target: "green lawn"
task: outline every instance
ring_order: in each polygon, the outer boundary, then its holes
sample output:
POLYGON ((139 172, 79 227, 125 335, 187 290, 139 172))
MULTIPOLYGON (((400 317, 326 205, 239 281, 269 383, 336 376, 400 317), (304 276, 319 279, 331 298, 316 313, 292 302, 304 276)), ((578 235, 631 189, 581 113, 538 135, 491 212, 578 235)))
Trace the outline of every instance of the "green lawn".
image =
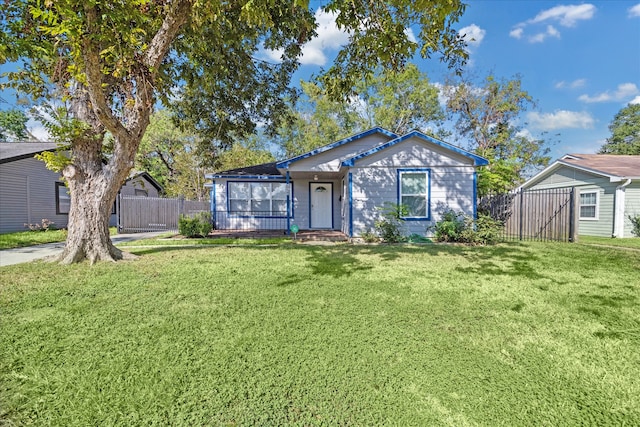
POLYGON ((578 241, 579 244, 597 245, 615 246, 618 247, 623 247, 635 249, 640 249, 640 238, 636 237, 626 238, 610 238, 606 237, 584 236, 579 236, 578 241))
MULTIPOLYGON (((0 234, 0 250, 7 249, 31 246, 49 243, 62 242, 66 240, 67 234, 66 229, 56 230, 51 229, 46 231, 25 231, 0 234)), ((116 227, 110 227, 110 234, 113 235, 117 233, 116 227)))
POLYGON ((635 251, 583 245, 528 243, 486 247, 438 246, 325 246, 130 248, 140 259, 114 264, 63 266, 35 263, 0 268, 0 425, 170 425, 174 426, 227 425, 571 426, 640 425, 640 255, 635 251))

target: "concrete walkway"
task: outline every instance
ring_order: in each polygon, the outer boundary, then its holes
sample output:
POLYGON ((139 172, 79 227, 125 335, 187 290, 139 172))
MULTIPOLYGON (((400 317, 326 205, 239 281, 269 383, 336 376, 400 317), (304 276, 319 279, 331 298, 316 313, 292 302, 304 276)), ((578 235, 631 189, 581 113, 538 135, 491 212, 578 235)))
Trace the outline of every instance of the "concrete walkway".
MULTIPOLYGON (((65 242, 59 242, 12 249, 0 250, 0 267, 16 264, 28 262, 60 254, 65 246, 65 242)), ((161 232, 153 232, 129 234, 120 234, 111 236, 111 240, 115 244, 151 238, 167 234, 166 230, 161 232)))

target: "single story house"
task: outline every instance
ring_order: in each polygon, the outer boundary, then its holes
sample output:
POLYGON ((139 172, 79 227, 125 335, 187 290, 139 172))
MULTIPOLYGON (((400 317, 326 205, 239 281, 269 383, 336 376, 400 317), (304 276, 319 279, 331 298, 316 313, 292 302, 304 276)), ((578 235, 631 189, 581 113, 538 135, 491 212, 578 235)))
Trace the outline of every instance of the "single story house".
MULTIPOLYGON (((55 143, 38 143, 30 142, 14 143, 0 142, 0 233, 26 230, 25 224, 40 224, 43 218, 54 222, 56 227, 62 228, 67 226, 70 203, 70 197, 59 173, 54 172, 46 168, 44 162, 37 160, 34 156, 45 151, 53 151, 59 146, 55 143)), ((159 183, 151 177, 147 172, 135 172, 131 174, 129 178, 120 190, 121 194, 154 197, 158 197, 163 190, 159 183)), ((117 221, 116 207, 114 206, 111 224, 115 225, 117 221)))
POLYGON ((632 237, 632 225, 628 217, 640 215, 640 155, 573 154, 567 154, 554 162, 522 185, 522 189, 550 189, 576 187, 579 192, 579 216, 578 233, 582 235, 609 237, 632 237))
POLYGON ((281 161, 205 175, 210 185, 211 210, 216 229, 276 229, 289 230, 293 224, 301 230, 339 230, 351 237, 357 237, 369 230, 373 230, 375 221, 381 217, 381 210, 387 203, 406 205, 409 212, 405 219, 405 233, 425 235, 429 227, 436 223, 445 209, 452 209, 473 216, 476 211, 476 168, 488 164, 486 159, 417 131, 400 136, 382 128, 376 127, 295 157, 281 161))

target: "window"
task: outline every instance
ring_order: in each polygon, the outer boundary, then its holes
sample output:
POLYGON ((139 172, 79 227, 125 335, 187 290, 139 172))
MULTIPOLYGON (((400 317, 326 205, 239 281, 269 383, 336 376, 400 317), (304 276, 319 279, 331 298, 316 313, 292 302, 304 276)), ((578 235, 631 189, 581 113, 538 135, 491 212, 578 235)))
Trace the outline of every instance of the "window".
POLYGON ((56 214, 68 214, 70 207, 70 195, 66 186, 63 182, 56 182, 55 185, 56 209, 56 214))
POLYGON ((234 214, 258 216, 284 216, 288 213, 286 204, 288 192, 286 183, 256 182, 228 182, 228 212, 234 214))
POLYGON ((406 206, 408 213, 406 219, 429 219, 429 171, 427 170, 398 170, 399 178, 399 204, 406 206))
POLYGON ((143 189, 139 189, 137 188, 133 190, 136 197, 148 197, 148 191, 143 189))
POLYGON ((598 191, 590 191, 588 192, 580 192, 580 211, 579 215, 581 220, 583 219, 588 220, 598 220, 598 191))
MULTIPOLYGON (((55 193, 56 201, 56 214, 69 214, 71 198, 69 191, 64 182, 56 182, 55 187, 56 195, 55 193)), ((116 214, 116 202, 112 205, 111 214, 116 214)))

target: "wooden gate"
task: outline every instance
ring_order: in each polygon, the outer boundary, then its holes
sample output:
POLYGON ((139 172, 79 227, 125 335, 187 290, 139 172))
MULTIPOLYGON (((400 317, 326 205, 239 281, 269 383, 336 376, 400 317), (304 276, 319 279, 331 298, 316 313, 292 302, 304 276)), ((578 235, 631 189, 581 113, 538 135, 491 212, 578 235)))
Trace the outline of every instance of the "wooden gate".
POLYGON ((131 233, 155 231, 178 231, 178 222, 180 215, 191 215, 201 212, 210 212, 209 202, 203 201, 191 201, 178 198, 162 198, 127 196, 120 195, 118 201, 118 231, 121 233, 131 233))
POLYGON ((504 227, 503 238, 513 240, 562 241, 573 242, 577 241, 578 224, 577 217, 578 209, 576 205, 578 201, 575 188, 564 188, 560 189, 520 190, 508 193, 485 196, 479 200, 478 212, 487 214, 503 223, 504 227))

